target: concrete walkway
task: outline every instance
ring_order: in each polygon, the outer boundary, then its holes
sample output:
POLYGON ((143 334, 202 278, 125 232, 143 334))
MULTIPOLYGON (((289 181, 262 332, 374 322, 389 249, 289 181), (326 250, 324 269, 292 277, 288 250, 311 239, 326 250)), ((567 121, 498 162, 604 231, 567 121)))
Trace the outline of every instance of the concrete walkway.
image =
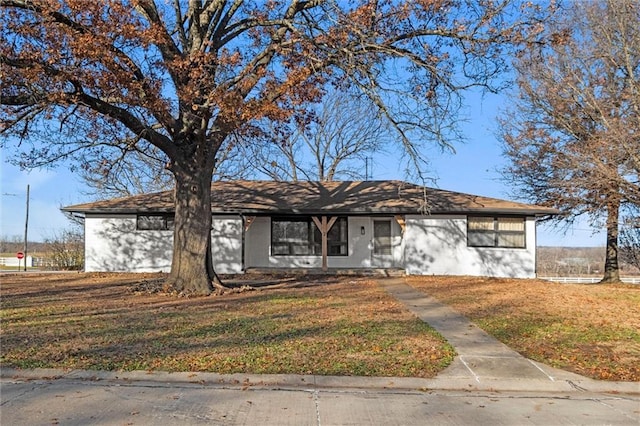
POLYGON ((387 292, 406 305, 408 309, 439 332, 456 350, 458 355, 452 364, 435 379, 438 383, 437 387, 482 390, 498 389, 515 391, 536 389, 550 391, 581 390, 591 390, 601 392, 629 392, 640 393, 640 383, 598 381, 576 374, 553 368, 526 358, 489 335, 456 311, 406 284, 404 278, 378 279, 378 282, 387 292))
POLYGON ((34 369, 30 370, 2 369, 0 373, 0 424, 51 424, 70 425, 139 424, 300 425, 502 425, 525 424, 640 425, 640 383, 597 381, 528 360, 491 337, 458 313, 408 286, 402 278, 379 279, 380 285, 438 331, 456 348, 458 355, 450 367, 434 379, 381 377, 335 377, 308 375, 260 375, 244 374, 224 375, 211 373, 121 372, 34 369))

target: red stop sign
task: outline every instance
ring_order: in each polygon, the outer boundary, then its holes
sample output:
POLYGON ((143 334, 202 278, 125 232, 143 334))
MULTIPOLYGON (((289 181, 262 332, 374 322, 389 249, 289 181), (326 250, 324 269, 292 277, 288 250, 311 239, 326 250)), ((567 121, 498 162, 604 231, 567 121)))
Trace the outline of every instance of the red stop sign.
POLYGON ((24 253, 22 252, 17 252, 16 257, 19 259, 23 259, 24 257, 24 253))

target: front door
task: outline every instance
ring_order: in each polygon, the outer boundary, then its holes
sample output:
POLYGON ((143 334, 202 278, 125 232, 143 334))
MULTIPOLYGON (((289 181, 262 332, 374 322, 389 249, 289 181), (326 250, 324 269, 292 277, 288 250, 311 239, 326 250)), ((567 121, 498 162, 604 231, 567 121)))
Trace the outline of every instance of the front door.
POLYGON ((393 252, 391 230, 391 219, 385 219, 383 220, 374 220, 373 225, 373 239, 372 266, 380 268, 386 268, 393 267, 393 252))

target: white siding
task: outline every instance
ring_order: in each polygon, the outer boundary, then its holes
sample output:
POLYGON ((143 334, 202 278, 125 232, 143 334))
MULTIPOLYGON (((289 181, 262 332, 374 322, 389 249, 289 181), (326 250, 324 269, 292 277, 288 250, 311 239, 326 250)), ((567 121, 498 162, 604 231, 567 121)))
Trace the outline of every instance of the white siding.
MULTIPOLYGON (((271 238, 271 219, 267 217, 257 217, 251 225, 245 236, 245 260, 247 268, 322 268, 322 256, 271 256, 270 250, 271 238)), ((382 266, 376 264, 372 260, 373 217, 348 217, 348 256, 329 256, 327 262, 329 268, 373 268, 382 266), (364 226, 364 236, 361 231, 364 226)), ((384 266, 403 267, 403 254, 402 235, 400 227, 393 217, 390 217, 392 228, 393 254, 391 264, 384 266)))
POLYGON ((535 220, 532 216, 526 219, 526 248, 522 249, 504 248, 489 248, 467 247, 466 229, 466 216, 415 216, 406 217, 405 250, 406 274, 423 275, 465 275, 522 278, 535 278, 535 250, 536 246, 535 231, 535 220))
MULTIPOLYGON (((407 215, 404 235, 395 219, 391 217, 393 254, 382 263, 372 255, 373 221, 383 219, 378 217, 348 217, 348 256, 328 256, 328 268, 352 268, 405 267, 407 274, 464 275, 529 278, 535 277, 535 218, 529 217, 526 221, 526 249, 467 247, 466 226, 466 215, 439 215, 429 216, 407 215)), ((85 222, 85 271, 152 272, 169 271, 171 264, 173 231, 136 231, 136 215, 103 216, 87 215, 85 222)), ((321 256, 270 256, 271 218, 257 216, 244 236, 245 266, 257 268, 319 268, 323 265, 321 256)), ((243 225, 241 218, 237 216, 213 216, 212 249, 216 271, 220 273, 243 273, 242 255, 243 225)))
POLYGON ((87 216, 85 220, 85 271, 90 272, 106 271, 111 272, 169 272, 171 265, 173 231, 136 231, 136 215, 102 216, 87 216))
POLYGON ((243 273, 242 258, 242 243, 243 223, 241 218, 237 216, 214 216, 212 224, 212 236, 211 243, 214 268, 217 273, 228 274, 243 273))
MULTIPOLYGON (((88 215, 85 219, 85 271, 90 272, 106 271, 111 272, 169 272, 171 267, 173 243, 173 231, 136 230, 136 215, 92 216, 88 215)), ((212 249, 215 270, 220 273, 242 273, 242 220, 236 216, 214 216, 212 234, 212 249)))

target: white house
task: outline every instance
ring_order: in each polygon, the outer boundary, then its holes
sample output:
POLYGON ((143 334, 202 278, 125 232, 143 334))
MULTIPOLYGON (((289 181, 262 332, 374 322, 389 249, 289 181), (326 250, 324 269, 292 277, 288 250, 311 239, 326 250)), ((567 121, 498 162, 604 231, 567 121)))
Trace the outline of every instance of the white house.
MULTIPOLYGON (((402 269, 408 274, 463 275, 530 278, 535 276, 536 242, 536 218, 558 213, 550 208, 424 187, 399 181, 322 182, 229 181, 213 183, 211 187, 213 220, 211 242, 215 268, 218 273, 242 273, 252 269, 402 269)), ((85 271, 130 271, 145 272, 170 271, 173 234, 173 191, 155 193, 71 206, 62 210, 85 216, 85 271)))

